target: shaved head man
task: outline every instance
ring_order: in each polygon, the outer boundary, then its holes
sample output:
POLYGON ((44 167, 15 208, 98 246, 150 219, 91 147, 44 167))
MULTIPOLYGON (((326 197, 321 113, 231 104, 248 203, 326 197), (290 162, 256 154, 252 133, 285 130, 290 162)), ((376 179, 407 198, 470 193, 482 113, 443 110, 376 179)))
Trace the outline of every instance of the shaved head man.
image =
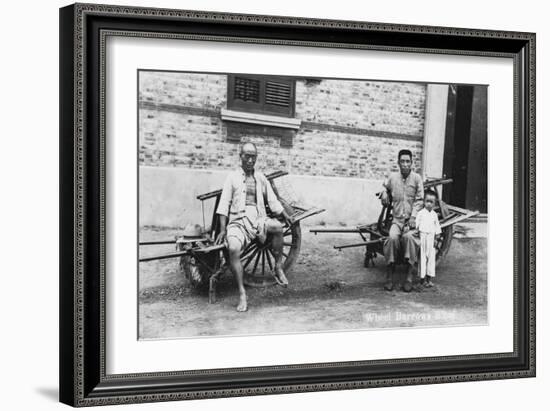
POLYGON ((237 311, 243 312, 248 309, 247 298, 243 280, 243 269, 241 261, 241 254, 244 248, 254 240, 264 244, 269 236, 272 251, 275 258, 275 263, 273 275, 278 284, 285 287, 289 284, 282 267, 283 237, 284 222, 290 225, 292 221, 277 198, 270 183, 264 174, 255 170, 258 151, 254 143, 245 143, 241 146, 240 155, 240 167, 229 174, 225 181, 220 200, 216 213, 219 215, 220 229, 216 239, 216 244, 227 243, 230 267, 236 279, 239 291, 239 301, 237 311), (278 218, 268 218, 266 211, 266 204, 272 212, 278 218))

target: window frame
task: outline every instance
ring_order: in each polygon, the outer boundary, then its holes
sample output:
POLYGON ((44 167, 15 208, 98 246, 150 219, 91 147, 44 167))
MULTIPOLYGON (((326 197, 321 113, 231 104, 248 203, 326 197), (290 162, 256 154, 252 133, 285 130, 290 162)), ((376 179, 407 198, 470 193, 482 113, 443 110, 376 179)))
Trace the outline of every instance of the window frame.
POLYGON ((296 98, 296 79, 282 76, 273 76, 244 74, 228 74, 227 89, 227 108, 230 110, 277 116, 281 117, 294 118, 295 114, 296 98), (288 109, 267 104, 266 101, 266 88, 268 81, 283 83, 290 85, 290 92, 289 105, 288 109), (252 102, 235 99, 235 82, 236 78, 244 78, 259 81, 260 85, 259 95, 260 97, 260 102, 252 102))

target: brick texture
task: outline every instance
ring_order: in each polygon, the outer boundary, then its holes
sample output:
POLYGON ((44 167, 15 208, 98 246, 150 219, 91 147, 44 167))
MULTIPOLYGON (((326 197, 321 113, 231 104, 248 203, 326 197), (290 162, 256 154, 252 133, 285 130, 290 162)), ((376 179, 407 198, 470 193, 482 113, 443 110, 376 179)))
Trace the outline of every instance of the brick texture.
POLYGON ((145 71, 141 71, 139 77, 139 97, 140 101, 144 101, 195 107, 219 108, 226 107, 227 81, 227 76, 221 75, 185 73, 151 72, 145 71))
POLYGON ((298 81, 296 85, 296 117, 306 121, 324 123, 358 128, 370 130, 413 135, 417 136, 423 133, 426 86, 418 84, 345 80, 322 80, 319 84, 315 83, 311 85, 304 81, 298 81))
MULTIPOLYGON (((391 170, 397 170, 396 157, 399 149, 406 148, 413 150, 416 171, 421 169, 426 87, 420 84, 345 80, 323 80, 319 82, 296 80, 296 117, 305 122, 293 138, 291 147, 281 147, 281 138, 275 133, 265 133, 266 129, 249 127, 242 133, 241 141, 251 141, 257 144, 259 151, 258 168, 266 172, 281 170, 300 175, 333 176, 381 179, 391 170)), ((238 151, 240 145, 227 138, 227 125, 221 120, 220 109, 226 107, 227 76, 211 74, 140 72, 139 97, 142 105, 139 111, 139 157, 141 165, 201 169, 233 169, 239 164, 238 151), (170 105, 175 110, 168 110, 158 105, 170 105)))

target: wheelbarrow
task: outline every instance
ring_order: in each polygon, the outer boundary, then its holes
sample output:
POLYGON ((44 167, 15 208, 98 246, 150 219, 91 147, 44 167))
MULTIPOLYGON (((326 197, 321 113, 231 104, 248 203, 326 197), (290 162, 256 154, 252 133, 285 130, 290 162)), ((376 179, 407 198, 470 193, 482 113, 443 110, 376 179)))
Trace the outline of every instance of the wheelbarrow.
MULTIPOLYGON (((219 231, 220 223, 216 210, 223 190, 219 189, 196 196, 201 202, 203 218, 203 225, 196 224, 188 227, 173 240, 149 241, 139 242, 140 246, 167 244, 174 244, 177 251, 160 255, 139 258, 140 263, 156 260, 178 258, 179 262, 178 269, 193 288, 200 290, 208 289, 210 303, 216 302, 216 284, 223 275, 230 273, 228 254, 225 245, 215 245, 215 238, 219 231), (205 227, 205 201, 214 200, 213 212, 210 218, 211 223, 210 227, 205 227)), ((282 178, 289 173, 282 171, 277 171, 266 176, 272 187, 274 192, 292 221, 292 225, 284 224, 283 267, 285 273, 290 272, 299 255, 302 237, 300 223, 304 219, 323 212, 321 208, 305 206, 295 199, 289 183, 282 178)), ((252 241, 240 254, 244 272, 244 281, 247 286, 258 287, 266 287, 277 283, 272 274, 274 269, 275 259, 272 251, 270 235, 263 244, 257 240, 252 241)), ((274 217, 271 211, 267 208, 267 216, 274 217)))
MULTIPOLYGON (((315 234, 322 233, 357 233, 361 238, 360 242, 341 245, 334 245, 335 249, 340 250, 359 247, 365 247, 364 267, 374 266, 374 260, 379 255, 383 255, 383 246, 389 235, 389 231, 393 220, 391 197, 388 206, 383 206, 378 219, 376 222, 370 223, 349 228, 314 228, 309 231, 315 234)), ((442 261, 450 249, 453 238, 453 230, 454 224, 472 217, 480 213, 477 211, 472 211, 451 205, 447 204, 439 198, 436 190, 434 190, 437 196, 437 204, 435 208, 442 229, 442 233, 436 237, 436 265, 442 261)), ((452 183, 452 179, 431 179, 424 181, 424 190, 431 189, 446 184, 452 183)), ((379 201, 382 191, 375 194, 379 201)))

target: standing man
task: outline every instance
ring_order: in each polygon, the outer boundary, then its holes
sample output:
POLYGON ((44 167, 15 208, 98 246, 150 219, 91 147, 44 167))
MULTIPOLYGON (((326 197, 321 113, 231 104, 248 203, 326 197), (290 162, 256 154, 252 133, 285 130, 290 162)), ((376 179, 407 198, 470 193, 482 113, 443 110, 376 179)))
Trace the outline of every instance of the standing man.
POLYGON ((412 291, 413 267, 417 260, 419 245, 419 241, 416 237, 416 214, 422 207, 424 192, 423 182, 420 175, 411 170, 412 164, 412 151, 404 149, 399 151, 398 158, 399 172, 391 173, 383 184, 385 189, 381 196, 381 201, 384 206, 390 205, 390 195, 393 208, 393 219, 388 238, 384 244, 384 252, 387 264, 387 274, 384 288, 390 292, 394 287, 393 280, 396 261, 401 260, 407 264, 407 275, 403 287, 404 292, 412 291))
POLYGON ((240 257, 243 249, 252 241, 258 239, 261 243, 265 242, 268 234, 272 234, 271 241, 273 254, 275 258, 274 276, 278 284, 286 287, 288 282, 282 267, 283 245, 283 224, 277 219, 266 217, 266 203, 274 214, 283 218, 288 225, 292 224, 291 219, 285 211, 264 174, 257 172, 254 168, 257 157, 257 147, 252 143, 246 143, 242 145, 240 155, 241 167, 229 174, 225 181, 217 210, 220 221, 220 231, 216 239, 216 245, 226 242, 228 250, 231 269, 236 279, 240 295, 237 311, 243 312, 247 310, 247 298, 243 280, 243 269, 240 257))

